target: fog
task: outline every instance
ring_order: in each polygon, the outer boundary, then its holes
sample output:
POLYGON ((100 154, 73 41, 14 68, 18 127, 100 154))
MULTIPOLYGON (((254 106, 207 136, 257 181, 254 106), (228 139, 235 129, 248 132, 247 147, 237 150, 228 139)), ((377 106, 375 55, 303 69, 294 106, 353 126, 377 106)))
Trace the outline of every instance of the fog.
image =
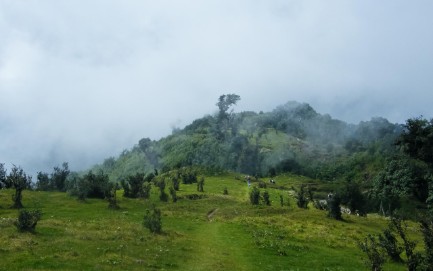
POLYGON ((236 93, 242 97, 235 110, 269 111, 290 100, 309 103, 317 112, 353 123, 379 116, 402 124, 407 118, 420 116, 433 117, 433 49, 431 27, 433 23, 433 1, 333 1, 261 1, 169 1, 55 0, 29 1, 0 0, 0 163, 20 165, 31 174, 49 170, 67 160, 72 170, 81 170, 131 147, 144 137, 156 139, 169 135, 174 127, 183 127, 195 119, 215 112, 217 99, 221 94, 236 93))

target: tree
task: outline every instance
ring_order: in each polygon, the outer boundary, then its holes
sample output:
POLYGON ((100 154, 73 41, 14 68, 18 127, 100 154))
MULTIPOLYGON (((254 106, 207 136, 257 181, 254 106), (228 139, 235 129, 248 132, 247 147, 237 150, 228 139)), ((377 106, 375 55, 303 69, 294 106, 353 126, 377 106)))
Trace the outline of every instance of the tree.
POLYGON ((50 178, 49 177, 48 173, 40 172, 38 172, 37 176, 36 189, 40 191, 46 191, 51 190, 50 178))
POLYGON ((15 188, 15 192, 12 197, 14 204, 13 202, 12 208, 16 208, 18 209, 23 207, 21 200, 22 200, 22 191, 25 189, 29 188, 31 183, 31 176, 26 175, 26 174, 21 167, 18 167, 14 165, 10 173, 7 177, 7 178, 6 182, 10 184, 11 188, 15 188))
POLYGON ((403 247, 406 254, 407 259, 406 264, 408 268, 408 271, 416 271, 417 268, 420 264, 422 260, 421 254, 417 252, 415 252, 416 242, 409 240, 407 234, 406 235, 407 229, 407 225, 403 223, 401 219, 392 216, 391 221, 390 228, 396 231, 403 242, 403 247))
POLYGON ((218 100, 217 105, 219 110, 218 113, 216 125, 214 129, 215 136, 220 140, 224 139, 226 130, 227 130, 230 125, 230 120, 232 113, 233 112, 227 112, 231 106, 236 104, 240 99, 240 96, 235 94, 228 94, 226 95, 221 95, 218 100))
POLYGON ((369 267, 371 271, 379 271, 383 270, 382 267, 385 262, 385 256, 383 253, 379 244, 374 236, 370 234, 368 234, 366 238, 362 241, 358 241, 358 245, 363 252, 367 255, 367 258, 365 262, 368 267, 369 267))
POLYGON ((366 199, 362 193, 360 186, 360 185, 354 182, 347 182, 343 187, 337 194, 339 194, 341 198, 341 203, 348 207, 350 209, 351 213, 355 214, 357 212, 361 215, 365 215, 366 213, 366 199))
POLYGON ((396 145, 401 147, 402 150, 412 158, 419 159, 429 164, 429 165, 433 165, 433 118, 429 121, 420 117, 418 118, 408 119, 403 127, 405 128, 403 132, 400 136, 396 143, 396 145))
POLYGON ((337 193, 332 196, 333 197, 328 198, 327 204, 328 208, 328 217, 333 218, 337 220, 342 220, 341 206, 341 198, 338 193, 337 193))
POLYGON ((423 266, 425 270, 429 271, 433 271, 433 221, 430 217, 430 219, 425 219, 421 220, 420 225, 424 243, 425 247, 425 254, 423 266))
POLYGON ((145 213, 143 221, 143 226, 147 228, 153 233, 161 233, 162 229, 161 212, 162 211, 154 206, 156 205, 152 205, 151 207, 145 210, 145 213))
POLYGON ((142 196, 140 195, 144 181, 144 174, 140 173, 136 173, 135 175, 131 175, 126 178, 126 180, 121 180, 121 184, 124 190, 124 197, 135 198, 142 196))
MULTIPOLYGON (((310 200, 309 196, 312 197, 312 193, 309 188, 305 189, 305 184, 302 184, 299 190, 300 191, 295 190, 296 195, 295 193, 296 202, 298 207, 301 208, 307 209, 308 208, 308 204, 310 200)), ((311 199, 312 201, 312 198, 311 199)))
POLYGON ((51 186, 58 191, 62 191, 62 192, 66 191, 66 187, 65 185, 67 178, 70 173, 67 162, 63 162, 61 169, 60 167, 54 167, 53 173, 51 175, 51 186))
POLYGON ((383 233, 378 235, 379 243, 381 247, 385 250, 392 261, 397 262, 402 262, 400 255, 403 251, 403 247, 399 244, 396 237, 390 227, 389 227, 383 231, 383 233))

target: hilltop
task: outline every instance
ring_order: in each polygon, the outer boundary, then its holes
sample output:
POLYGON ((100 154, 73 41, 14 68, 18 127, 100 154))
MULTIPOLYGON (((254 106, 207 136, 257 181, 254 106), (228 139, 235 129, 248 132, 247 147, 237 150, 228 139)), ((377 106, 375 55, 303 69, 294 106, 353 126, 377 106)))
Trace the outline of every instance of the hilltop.
POLYGON ((214 115, 207 115, 195 120, 184 128, 175 130, 172 134, 159 140, 143 138, 134 146, 124 151, 117 157, 109 157, 92 170, 102 170, 109 175, 112 181, 119 181, 131 174, 140 173, 148 174, 156 170, 163 172, 187 166, 199 166, 206 169, 209 173, 232 171, 262 177, 289 172, 319 179, 334 180, 348 178, 369 182, 371 177, 384 163, 385 159, 395 152, 393 143, 403 130, 402 125, 389 123, 385 118, 376 118, 356 124, 350 124, 316 112, 309 104, 291 101, 279 106, 270 112, 242 112, 236 113, 228 110, 234 106, 237 100, 231 101, 227 98, 232 94, 220 96, 218 113, 214 115), (355 163, 359 163, 362 168, 352 169, 355 163))

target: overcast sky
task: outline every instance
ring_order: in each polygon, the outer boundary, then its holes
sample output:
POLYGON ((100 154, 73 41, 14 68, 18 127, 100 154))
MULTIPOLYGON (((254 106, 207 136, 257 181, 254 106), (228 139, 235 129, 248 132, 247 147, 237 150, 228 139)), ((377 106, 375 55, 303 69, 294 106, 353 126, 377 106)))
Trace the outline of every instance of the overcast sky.
POLYGON ((309 103, 320 113, 329 113, 332 117, 355 123, 377 116, 387 117, 391 122, 403 123, 407 118, 419 116, 433 117, 433 1, 315 0, 280 1, 260 0, 152 1, 136 0, 0 0, 0 163, 20 165, 31 174, 49 170, 67 160, 73 170, 84 169, 110 156, 116 156, 124 149, 131 147, 144 137, 155 139, 169 135, 173 127, 183 127, 195 119, 215 112, 218 97, 225 93, 235 93, 242 96, 236 110, 268 111, 290 100, 309 103))

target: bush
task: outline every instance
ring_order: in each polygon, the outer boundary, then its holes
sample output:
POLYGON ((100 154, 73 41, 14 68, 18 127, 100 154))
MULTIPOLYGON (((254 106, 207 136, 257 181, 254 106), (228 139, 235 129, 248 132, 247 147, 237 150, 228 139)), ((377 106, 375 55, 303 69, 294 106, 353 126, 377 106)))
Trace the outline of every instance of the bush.
POLYGON ((153 233, 160 233, 162 230, 161 213, 160 209, 157 208, 153 205, 150 209, 146 209, 143 222, 143 226, 147 228, 153 233))
POLYGON ((228 195, 229 194, 228 191, 227 187, 224 187, 223 194, 224 195, 228 195))
POLYGON ((171 187, 169 188, 169 192, 171 196, 173 202, 176 202, 178 198, 177 197, 175 188, 171 187))
POLYGON ((250 193, 250 201, 252 205, 257 205, 259 204, 260 196, 260 192, 258 188, 254 187, 253 188, 250 193))
POLYGON ((200 192, 204 192, 204 187, 203 189, 204 185, 204 177, 202 177, 201 176, 200 181, 197 182, 197 191, 200 192))
POLYGON ((18 217, 16 222, 14 223, 18 230, 22 232, 26 231, 33 232, 34 232, 36 226, 38 221, 40 220, 42 214, 40 210, 26 211, 28 210, 21 210, 18 217))
POLYGON ((150 182, 144 182, 142 186, 142 189, 141 194, 144 199, 148 199, 150 196, 151 189, 152 187, 150 182))
POLYGON ((270 197, 268 192, 266 191, 264 191, 263 196, 263 200, 264 204, 269 206, 270 205, 271 205, 270 201, 270 197))

